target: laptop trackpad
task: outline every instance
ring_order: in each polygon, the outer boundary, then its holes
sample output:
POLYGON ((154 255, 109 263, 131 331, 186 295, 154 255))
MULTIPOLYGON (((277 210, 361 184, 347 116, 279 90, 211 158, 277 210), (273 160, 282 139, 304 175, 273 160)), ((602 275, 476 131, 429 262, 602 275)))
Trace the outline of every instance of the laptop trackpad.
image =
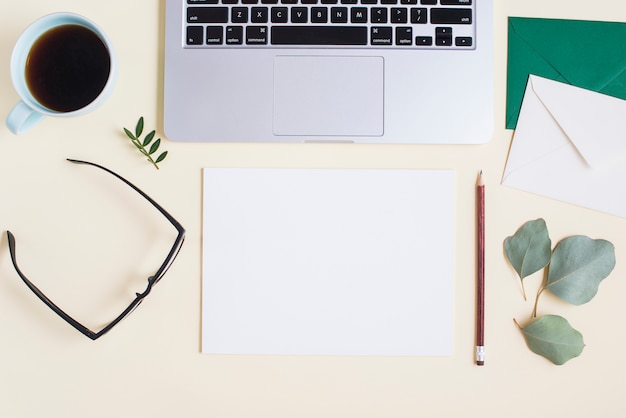
POLYGON ((273 127, 275 135, 316 136, 381 136, 383 131, 384 61, 382 57, 295 56, 277 56, 274 62, 274 122, 273 127))

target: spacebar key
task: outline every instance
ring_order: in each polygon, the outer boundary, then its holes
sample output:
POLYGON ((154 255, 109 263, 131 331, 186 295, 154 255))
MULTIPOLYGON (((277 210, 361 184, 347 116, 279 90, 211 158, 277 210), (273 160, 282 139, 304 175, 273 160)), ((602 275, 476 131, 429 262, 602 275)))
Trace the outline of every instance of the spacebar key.
POLYGON ((367 45, 367 27, 355 26, 346 27, 338 26, 276 26, 271 28, 271 44, 278 45, 367 45))

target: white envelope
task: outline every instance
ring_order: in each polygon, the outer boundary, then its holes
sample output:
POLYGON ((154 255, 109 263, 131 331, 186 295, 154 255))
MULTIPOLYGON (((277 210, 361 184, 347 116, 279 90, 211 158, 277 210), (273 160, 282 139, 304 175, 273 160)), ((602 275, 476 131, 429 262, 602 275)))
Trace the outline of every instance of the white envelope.
POLYGON ((504 185, 622 217, 626 217, 626 101, 570 85, 531 75, 528 81, 516 130, 514 135, 502 181, 504 185))

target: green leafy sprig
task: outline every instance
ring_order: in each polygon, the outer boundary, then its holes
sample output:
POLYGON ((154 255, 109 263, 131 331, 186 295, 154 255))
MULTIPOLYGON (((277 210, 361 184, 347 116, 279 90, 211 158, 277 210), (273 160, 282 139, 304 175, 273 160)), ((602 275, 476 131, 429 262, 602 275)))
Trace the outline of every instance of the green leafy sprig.
POLYGON ((503 242, 506 256, 521 280, 523 293, 526 299, 523 279, 545 268, 549 268, 537 293, 531 316, 531 323, 523 327, 516 321, 531 351, 543 356, 555 364, 560 365, 581 354, 584 347, 582 334, 573 328, 566 319, 556 315, 546 315, 537 319, 538 302, 541 295, 546 291, 573 305, 579 305, 589 302, 597 293, 601 281, 608 277, 615 265, 615 248, 609 241, 577 235, 561 240, 552 252, 551 243, 546 224, 542 218, 526 223, 503 242))
POLYGON ((134 134, 128 128, 123 128, 125 133, 131 140, 133 144, 148 160, 157 169, 159 169, 158 164, 166 158, 168 151, 163 152, 158 155, 156 159, 152 157, 157 151, 161 143, 161 139, 157 138, 153 143, 154 138, 156 135, 156 131, 154 130, 145 135, 143 140, 140 139, 144 129, 144 119, 142 115, 139 119, 136 125, 134 134))

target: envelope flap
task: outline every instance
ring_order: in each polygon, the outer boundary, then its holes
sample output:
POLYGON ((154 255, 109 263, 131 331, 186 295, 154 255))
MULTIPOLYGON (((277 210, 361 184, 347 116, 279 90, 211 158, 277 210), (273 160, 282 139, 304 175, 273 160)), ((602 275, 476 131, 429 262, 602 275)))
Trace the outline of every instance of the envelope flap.
POLYGON ((535 93, 557 123, 589 165, 594 168, 598 168, 626 151, 626 101, 621 99, 533 75, 529 80, 535 93))
POLYGON ((508 62, 506 128, 515 129, 524 91, 530 73, 624 99, 626 98, 626 23, 573 20, 509 17, 508 28, 508 62))

